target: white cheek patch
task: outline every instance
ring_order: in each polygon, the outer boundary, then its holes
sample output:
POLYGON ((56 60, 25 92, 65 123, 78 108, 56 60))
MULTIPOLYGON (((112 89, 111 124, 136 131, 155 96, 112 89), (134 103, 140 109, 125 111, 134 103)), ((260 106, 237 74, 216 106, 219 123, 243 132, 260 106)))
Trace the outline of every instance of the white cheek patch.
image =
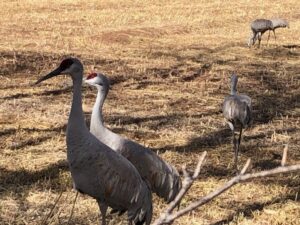
POLYGON ((93 77, 95 78, 87 79, 86 78, 85 82, 92 85, 96 83, 96 81, 97 77, 93 77))

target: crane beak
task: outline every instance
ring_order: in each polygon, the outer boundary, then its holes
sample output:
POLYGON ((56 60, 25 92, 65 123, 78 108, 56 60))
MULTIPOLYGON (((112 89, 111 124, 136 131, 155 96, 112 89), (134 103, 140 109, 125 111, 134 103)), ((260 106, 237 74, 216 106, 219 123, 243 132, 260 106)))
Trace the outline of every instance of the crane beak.
POLYGON ((58 68, 54 70, 48 74, 42 77, 37 81, 34 83, 36 85, 40 83, 45 80, 49 79, 53 77, 61 74, 62 72, 61 68, 59 66, 58 68))

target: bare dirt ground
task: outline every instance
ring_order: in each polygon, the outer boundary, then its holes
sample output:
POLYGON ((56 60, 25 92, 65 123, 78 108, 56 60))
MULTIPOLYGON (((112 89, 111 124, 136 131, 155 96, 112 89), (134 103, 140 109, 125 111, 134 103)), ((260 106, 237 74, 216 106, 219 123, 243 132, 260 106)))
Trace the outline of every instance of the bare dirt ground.
MULTIPOLYGON (((59 77, 35 87, 31 85, 37 78, 55 68, 65 56, 76 56, 84 62, 86 74, 91 71, 101 71, 110 78, 112 85, 104 110, 106 124, 114 131, 150 147, 166 160, 179 168, 185 163, 190 169, 195 165, 197 157, 204 151, 208 152, 207 160, 200 177, 182 203, 183 206, 218 187, 234 175, 232 168, 233 156, 230 130, 224 123, 221 111, 221 103, 229 91, 229 77, 234 70, 239 76, 238 90, 252 97, 254 106, 254 124, 244 134, 241 146, 240 168, 250 156, 252 160, 252 171, 258 171, 273 168, 279 165, 284 144, 289 144, 288 164, 300 163, 300 124, 299 120, 300 110, 300 42, 299 1, 199 1, 103 1, 93 0, 86 3, 74 0, 39 1, 35 0, 17 1, 2 0, 0 4, 0 78, 0 224, 39 224, 48 213, 59 193, 64 191, 52 218, 48 219, 48 224, 66 224, 75 194, 66 160, 65 130, 71 102, 71 81, 65 77, 59 77), (270 46, 265 45, 267 34, 263 36, 262 47, 249 49, 246 45, 250 32, 249 23, 256 18, 268 18, 281 17, 290 21, 290 29, 278 29, 277 34, 277 45, 271 35, 270 46)), ((175 224, 300 224, 300 173, 294 173, 239 184, 205 206, 179 219, 175 224)), ((97 224, 99 216, 97 204, 90 197, 80 195, 70 224, 97 224)), ((83 90, 84 96, 84 109, 88 124, 96 92, 94 88, 84 86, 83 90)), ((154 219, 165 205, 160 199, 154 196, 154 219)), ((126 217, 109 216, 110 224, 126 224, 126 217)))

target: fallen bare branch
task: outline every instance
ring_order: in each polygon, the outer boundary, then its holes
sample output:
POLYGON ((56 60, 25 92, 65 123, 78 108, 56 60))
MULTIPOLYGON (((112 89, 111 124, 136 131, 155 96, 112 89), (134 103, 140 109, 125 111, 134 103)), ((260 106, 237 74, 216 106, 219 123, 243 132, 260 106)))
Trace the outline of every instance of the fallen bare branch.
MULTIPOLYGON (((188 179, 185 177, 182 188, 178 195, 173 202, 170 203, 164 213, 160 214, 159 218, 154 221, 153 225, 169 224, 173 223, 175 219, 176 219, 201 206, 212 200, 235 185, 239 183, 247 181, 251 179, 265 177, 282 173, 288 173, 300 170, 300 164, 289 166, 282 166, 269 170, 253 173, 245 174, 250 165, 250 159, 248 159, 245 165, 239 174, 234 177, 227 182, 222 186, 205 196, 197 200, 186 207, 176 212, 172 212, 173 210, 190 188, 195 180, 194 176, 188 179)), ((284 151, 282 161, 282 165, 284 165, 287 157, 287 145, 284 151)), ((206 152, 205 155, 202 155, 203 159, 201 163, 199 163, 201 168, 206 152)), ((194 172, 197 173, 198 165, 194 172)))

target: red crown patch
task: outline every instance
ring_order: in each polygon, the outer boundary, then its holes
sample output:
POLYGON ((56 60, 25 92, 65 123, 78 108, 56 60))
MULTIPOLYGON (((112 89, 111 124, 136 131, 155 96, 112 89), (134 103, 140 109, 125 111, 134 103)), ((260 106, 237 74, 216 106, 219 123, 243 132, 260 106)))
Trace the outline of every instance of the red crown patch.
POLYGON ((89 80, 87 79, 92 79, 97 76, 97 73, 92 73, 88 75, 86 79, 89 80))

